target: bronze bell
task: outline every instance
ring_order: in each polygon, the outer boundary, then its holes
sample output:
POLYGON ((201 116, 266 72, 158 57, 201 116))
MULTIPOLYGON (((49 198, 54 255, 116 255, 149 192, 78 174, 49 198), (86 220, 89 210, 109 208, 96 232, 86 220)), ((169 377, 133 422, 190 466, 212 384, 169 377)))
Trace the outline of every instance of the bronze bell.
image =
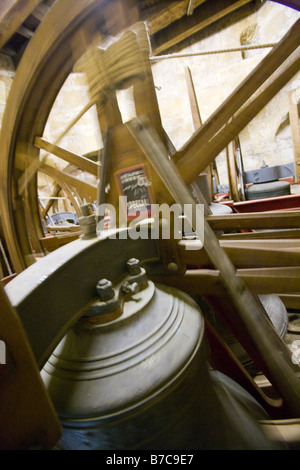
MULTIPOLYGON (((62 424, 63 434, 56 449, 73 450, 163 449, 168 450, 186 449, 269 448, 270 444, 266 440, 256 422, 256 417, 250 416, 254 408, 258 417, 266 417, 259 405, 251 403, 252 411, 238 417, 239 405, 230 412, 230 401, 226 402, 228 394, 239 395, 239 390, 230 380, 215 372, 211 373, 207 364, 207 348, 204 335, 204 322, 199 308, 189 296, 172 288, 148 283, 138 292, 133 292, 125 297, 121 315, 104 316, 106 320, 84 317, 71 328, 54 352, 41 373, 62 424), (225 389, 224 399, 220 397, 225 389)), ((246 397, 246 401, 251 402, 251 398, 246 397)))

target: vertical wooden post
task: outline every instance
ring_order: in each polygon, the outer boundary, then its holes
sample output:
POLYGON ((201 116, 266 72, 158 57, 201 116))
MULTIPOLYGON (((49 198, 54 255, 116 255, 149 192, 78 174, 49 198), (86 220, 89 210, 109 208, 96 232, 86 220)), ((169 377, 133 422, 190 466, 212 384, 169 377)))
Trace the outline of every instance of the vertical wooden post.
POLYGON ((39 371, 29 344, 18 316, 9 301, 4 289, 0 283, 0 320, 1 344, 5 346, 5 357, 0 358, 0 414, 1 418, 0 437, 0 450, 24 450, 32 448, 41 448, 52 449, 60 437, 61 433, 60 425, 52 404, 40 376, 39 371))
POLYGON ((237 180, 237 173, 236 150, 236 144, 235 140, 232 140, 226 148, 226 156, 227 162, 228 178, 229 184, 231 197, 235 202, 239 201, 239 194, 237 180))
MULTIPOLYGON (((187 86, 190 105, 191 109, 194 131, 197 131, 202 125, 202 121, 201 117, 193 80, 190 68, 186 66, 185 71, 185 75, 187 86)), ((207 176, 207 178, 209 193, 210 202, 213 201, 213 193, 214 195, 213 186, 213 164, 211 163, 205 168, 204 172, 207 176)))
POLYGON ((289 109, 290 123, 292 136, 294 155, 295 180, 295 183, 298 184, 300 183, 300 131, 299 116, 296 98, 296 93, 294 89, 293 91, 289 92, 289 109))

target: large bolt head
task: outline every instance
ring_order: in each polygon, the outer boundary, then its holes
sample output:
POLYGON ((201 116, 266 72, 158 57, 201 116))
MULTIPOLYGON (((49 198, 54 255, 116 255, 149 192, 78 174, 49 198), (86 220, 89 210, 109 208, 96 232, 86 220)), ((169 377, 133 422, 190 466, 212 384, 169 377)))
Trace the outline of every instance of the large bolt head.
POLYGON ((98 283, 96 287, 97 292, 102 301, 106 301, 112 299, 114 296, 114 292, 111 281, 110 281, 106 279, 101 279, 98 283))
POLYGON ((139 260, 135 258, 132 258, 128 260, 126 264, 128 271, 130 275, 135 275, 140 274, 141 271, 140 262, 139 260))

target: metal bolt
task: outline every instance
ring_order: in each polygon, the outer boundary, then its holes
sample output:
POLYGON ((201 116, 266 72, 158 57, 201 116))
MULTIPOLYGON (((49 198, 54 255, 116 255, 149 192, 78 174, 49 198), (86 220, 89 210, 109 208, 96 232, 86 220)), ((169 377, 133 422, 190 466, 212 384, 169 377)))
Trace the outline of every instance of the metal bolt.
POLYGON ((171 272, 176 272, 178 269, 178 265, 174 262, 170 262, 168 265, 168 270, 171 272))
POLYGON ((127 282, 123 284, 122 287, 123 292, 128 293, 130 293, 135 294, 139 292, 139 286, 137 282, 133 282, 131 285, 129 282, 127 282))
POLYGON ((140 261, 138 259, 132 258, 128 260, 126 264, 128 271, 130 275, 136 275, 141 273, 140 261))
POLYGON ((114 291, 113 287, 112 289, 112 284, 109 280, 105 279, 101 279, 98 283, 96 287, 97 292, 102 301, 107 301, 113 298, 115 294, 114 291))

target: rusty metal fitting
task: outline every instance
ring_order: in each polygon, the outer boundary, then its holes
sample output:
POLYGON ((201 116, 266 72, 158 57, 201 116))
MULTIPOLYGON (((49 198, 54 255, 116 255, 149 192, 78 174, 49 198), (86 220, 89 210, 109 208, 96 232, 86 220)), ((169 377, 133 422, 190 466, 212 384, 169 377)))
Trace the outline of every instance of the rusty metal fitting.
POLYGON ((122 291, 127 294, 128 293, 135 294, 139 292, 140 287, 138 283, 136 282, 131 283, 129 282, 125 282, 122 286, 122 291))

